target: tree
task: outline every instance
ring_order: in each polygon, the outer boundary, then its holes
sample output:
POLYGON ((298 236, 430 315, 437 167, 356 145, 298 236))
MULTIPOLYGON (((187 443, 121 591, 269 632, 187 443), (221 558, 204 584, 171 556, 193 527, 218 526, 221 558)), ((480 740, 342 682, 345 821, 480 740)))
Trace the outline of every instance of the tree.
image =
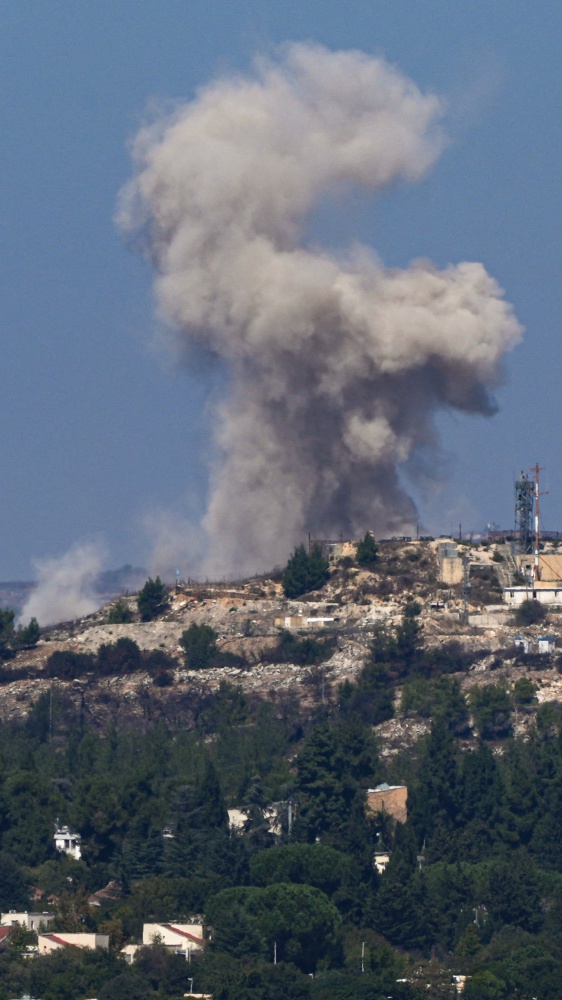
POLYGON ((328 956, 333 944, 333 937, 341 922, 339 912, 323 892, 310 886, 281 883, 262 888, 240 887, 223 890, 210 899, 206 908, 206 915, 213 927, 215 947, 239 956, 253 954, 271 958, 275 947, 278 961, 292 961, 304 972, 314 971, 318 961, 328 956))
POLYGON ((139 612, 143 621, 150 621, 164 610, 168 605, 166 594, 166 590, 159 576, 154 579, 149 577, 145 584, 138 595, 137 604, 139 612))
POLYGON ((545 620, 547 616, 547 611, 543 604, 534 599, 527 599, 521 603, 515 612, 514 618, 516 625, 527 626, 537 624, 545 620))
POLYGON ((24 911, 29 905, 29 894, 23 874, 11 854, 0 852, 0 909, 5 912, 11 909, 24 911))
POLYGON ((140 647, 131 639, 127 637, 122 637, 113 644, 102 644, 98 650, 97 667, 98 672, 105 676, 116 674, 119 675, 136 672, 142 668, 142 659, 140 647))
POLYGON ((296 598, 308 592, 321 588, 326 582, 329 576, 329 564, 320 545, 315 544, 310 553, 306 552, 305 547, 301 544, 294 551, 288 561, 282 576, 282 583, 285 596, 289 598, 296 598))
POLYGON ((20 626, 18 628, 15 637, 16 643, 18 647, 26 647, 28 648, 36 645, 41 635, 41 630, 36 618, 32 617, 28 625, 24 627, 20 626))
POLYGON ((8 650, 14 634, 14 628, 15 612, 9 608, 0 608, 0 657, 9 655, 8 650))
POLYGON ((367 531, 363 539, 357 544, 357 562, 359 566, 368 569, 372 569, 378 560, 378 549, 372 532, 367 531))
POLYGON ((486 739, 495 739, 507 737, 512 733, 511 717, 512 705, 511 698, 505 686, 498 684, 479 688, 475 687, 470 691, 469 698, 475 722, 481 738, 486 739))
POLYGON ((250 860, 250 870, 252 881, 261 886, 278 883, 293 883, 314 886, 330 897, 350 875, 352 866, 351 858, 341 852, 323 844, 292 843, 271 848, 253 855, 250 860))
POLYGON ((182 633, 180 644, 186 655, 186 664, 190 669, 197 670, 208 668, 217 651, 216 641, 218 637, 217 632, 211 627, 205 624, 201 625, 194 622, 182 633))
POLYGON ((519 707, 527 706, 537 701, 536 696, 537 686, 528 677, 521 677, 516 682, 513 687, 512 695, 514 703, 519 707))
POLYGON ((123 624, 131 622, 133 616, 130 608, 127 602, 120 597, 111 607, 108 616, 108 624, 123 624))

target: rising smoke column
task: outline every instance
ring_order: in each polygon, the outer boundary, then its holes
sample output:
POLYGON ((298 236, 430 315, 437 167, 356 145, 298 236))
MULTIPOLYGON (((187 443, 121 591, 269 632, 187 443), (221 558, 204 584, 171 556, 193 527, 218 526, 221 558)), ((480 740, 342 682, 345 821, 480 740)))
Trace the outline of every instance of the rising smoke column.
POLYGON ((399 482, 400 464, 435 445, 434 414, 444 407, 488 415, 494 408, 490 397, 503 353, 518 340, 521 330, 497 284, 480 263, 463 263, 440 270, 423 260, 404 270, 386 270, 369 248, 355 247, 343 258, 308 245, 303 238, 303 226, 317 202, 358 185, 376 192, 397 180, 419 180, 436 159, 444 145, 439 123, 443 107, 387 63, 356 51, 330 52, 320 46, 297 44, 286 47, 276 61, 258 59, 252 78, 222 78, 201 89, 193 100, 140 132, 134 146, 135 176, 123 193, 118 220, 125 232, 139 234, 154 265, 156 295, 164 321, 191 350, 201 348, 227 365, 230 389, 214 415, 219 458, 212 471, 210 501, 204 524, 211 545, 207 570, 242 573, 283 561, 292 545, 309 530, 318 536, 357 535, 370 526, 380 533, 400 531, 416 520, 415 506, 399 482))

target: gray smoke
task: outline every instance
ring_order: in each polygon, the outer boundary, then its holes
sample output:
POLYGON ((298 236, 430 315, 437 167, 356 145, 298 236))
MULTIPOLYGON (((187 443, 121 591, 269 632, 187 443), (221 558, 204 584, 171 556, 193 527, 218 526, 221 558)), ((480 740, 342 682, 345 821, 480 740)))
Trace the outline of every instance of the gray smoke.
POLYGON ((92 613, 100 606, 101 600, 96 591, 96 583, 100 573, 106 550, 98 543, 85 543, 73 547, 61 556, 35 561, 34 565, 37 585, 31 593, 22 610, 21 620, 26 622, 32 617, 36 617, 41 626, 66 621, 92 613))
POLYGON ((369 247, 356 246, 340 257, 306 243, 302 228, 319 201, 359 186, 376 192, 397 180, 419 180, 445 145, 439 123, 444 108, 435 96, 422 94, 411 81, 384 61, 355 51, 331 52, 317 45, 294 44, 285 48, 277 60, 257 60, 253 77, 220 79, 201 89, 193 100, 140 132, 134 144, 135 176, 122 194, 118 221, 125 232, 139 235, 154 265, 157 300, 165 323, 175 330, 186 352, 202 349, 228 365, 229 391, 215 412, 218 457, 212 471, 210 500, 203 527, 209 538, 208 572, 246 572, 281 561, 309 529, 318 537, 356 536, 370 526, 380 533, 404 531, 416 520, 416 509, 398 478, 401 466, 437 446, 433 416, 443 407, 489 415, 501 357, 519 338, 521 330, 499 287, 480 263, 463 263, 440 270, 427 261, 416 261, 406 270, 386 270, 369 247))

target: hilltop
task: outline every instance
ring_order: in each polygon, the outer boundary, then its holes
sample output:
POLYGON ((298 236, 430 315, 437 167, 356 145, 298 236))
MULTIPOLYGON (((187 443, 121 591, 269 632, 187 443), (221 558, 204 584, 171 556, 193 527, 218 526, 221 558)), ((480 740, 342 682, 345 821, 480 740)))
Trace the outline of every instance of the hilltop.
MULTIPOLYGON (((529 727, 536 705, 562 697, 562 683, 553 654, 542 656, 524 654, 513 644, 520 635, 532 642, 545 632, 556 638, 560 617, 551 611, 548 623, 523 628, 513 622, 513 611, 501 603, 501 579, 507 568, 502 546, 464 543, 463 550, 471 565, 470 605, 464 606, 461 583, 446 583, 438 549, 444 540, 397 540, 379 542, 377 562, 371 570, 358 567, 353 543, 338 547, 330 555, 330 577, 322 588, 291 601, 284 597, 279 574, 234 584, 216 583, 183 584, 169 592, 169 606, 152 621, 139 621, 134 594, 123 598, 135 620, 125 624, 108 624, 114 600, 87 617, 45 629, 37 647, 19 652, 2 667, 1 720, 22 718, 39 696, 55 684, 58 692, 102 731, 109 723, 149 725, 160 718, 172 724, 192 725, 197 703, 226 683, 238 687, 247 694, 278 702, 295 697, 310 712, 320 700, 325 706, 336 702, 341 684, 358 681, 376 635, 382 628, 390 633, 399 628, 407 601, 419 604, 418 621, 426 653, 449 660, 446 667, 420 669, 428 683, 442 673, 457 680, 465 697, 475 687, 504 685, 508 691, 523 677, 531 681, 536 691, 530 703, 514 722, 517 732, 529 727), (94 671, 75 678, 49 675, 49 658, 56 652, 97 655, 101 647, 126 639, 136 644, 146 657, 135 669, 98 677, 94 671), (189 669, 179 640, 192 623, 209 626, 217 633, 217 646, 227 663, 202 670, 189 669), (288 631, 300 641, 309 636, 324 647, 309 663, 279 641, 288 631), (154 652, 165 660, 152 662, 154 652)), ((396 677, 391 673, 395 717, 378 724, 384 753, 394 753, 428 729, 432 711, 425 705, 404 705, 404 689, 412 680, 407 671, 396 677)))

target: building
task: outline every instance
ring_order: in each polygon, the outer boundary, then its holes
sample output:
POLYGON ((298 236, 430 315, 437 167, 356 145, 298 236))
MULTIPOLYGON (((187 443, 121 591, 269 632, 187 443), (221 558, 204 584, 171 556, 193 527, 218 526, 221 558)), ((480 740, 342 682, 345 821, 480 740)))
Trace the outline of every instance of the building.
POLYGON ((449 585, 453 585, 462 583, 464 574, 464 569, 463 562, 459 555, 458 547, 452 539, 447 539, 443 541, 440 541, 437 547, 437 552, 439 563, 440 580, 449 585))
POLYGON ((57 934, 52 933, 42 934, 38 934, 38 949, 39 955, 47 955, 66 947, 72 946, 77 948, 94 950, 99 949, 107 950, 109 946, 109 935, 90 933, 70 933, 62 932, 57 934))
POLYGON ((43 912, 22 912, 11 911, 0 914, 0 925, 6 927, 21 926, 30 931, 48 930, 49 925, 54 921, 55 917, 53 913, 43 912))
POLYGON ((193 952, 202 950, 205 946, 204 927, 202 921, 187 924, 171 923, 152 923, 143 925, 143 945, 149 945, 155 943, 160 943, 171 952, 181 955, 189 961, 193 952))
POLYGON ((372 789, 367 789, 367 801, 368 809, 373 813, 385 813, 391 816, 399 822, 405 823, 407 819, 407 801, 408 791, 406 786, 390 786, 385 782, 372 789))
POLYGON ((374 866, 379 874, 383 874, 387 867, 390 861, 390 852, 386 851, 382 851, 374 853, 374 866))
POLYGON ((546 605, 562 605, 562 581, 556 584, 548 581, 538 580, 540 581, 534 581, 525 586, 512 586, 505 589, 503 593, 506 604, 513 606, 517 606, 528 600, 535 600, 546 605))
POLYGON ((336 620, 335 617, 307 617, 300 615, 287 615, 275 618, 275 626, 289 630, 294 629, 306 629, 323 628, 331 624, 336 620))
POLYGON ((80 860, 81 856, 81 834, 70 831, 69 826, 57 827, 54 836, 56 851, 63 852, 72 857, 76 860, 80 860))

